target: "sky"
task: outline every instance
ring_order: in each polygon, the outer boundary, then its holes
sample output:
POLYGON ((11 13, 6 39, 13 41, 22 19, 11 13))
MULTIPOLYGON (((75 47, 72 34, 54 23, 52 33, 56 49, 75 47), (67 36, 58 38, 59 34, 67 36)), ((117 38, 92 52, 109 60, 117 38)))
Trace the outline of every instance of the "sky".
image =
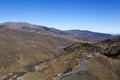
POLYGON ((5 22, 11 21, 14 22, 29 22, 29 23, 42 25, 59 29, 64 30, 77 29, 84 30, 88 30, 96 32, 109 33, 116 34, 120 34, 120 0, 0 0, 0 23, 5 22))

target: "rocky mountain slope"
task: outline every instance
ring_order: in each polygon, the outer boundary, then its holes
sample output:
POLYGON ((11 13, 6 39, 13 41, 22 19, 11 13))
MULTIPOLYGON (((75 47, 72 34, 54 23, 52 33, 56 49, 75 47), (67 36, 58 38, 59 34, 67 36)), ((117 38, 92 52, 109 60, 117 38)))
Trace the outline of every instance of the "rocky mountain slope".
POLYGON ((43 33, 37 33, 25 32, 17 30, 9 29, 0 29, 0 76, 11 72, 20 71, 26 71, 25 65, 26 67, 29 64, 38 64, 42 61, 48 61, 56 57, 58 57, 63 54, 61 53, 58 54, 57 50, 58 51, 62 48, 74 42, 74 39, 71 40, 66 38, 53 36, 52 35, 48 35, 43 33))
POLYGON ((63 31, 51 28, 46 27, 44 26, 34 25, 27 23, 22 22, 18 23, 10 22, 6 22, 8 23, 4 23, 0 24, 0 80, 120 80, 120 38, 119 36, 110 38, 109 37, 112 35, 107 34, 95 33, 87 31, 81 31, 77 30, 69 31, 63 31), (102 39, 107 38, 107 39, 94 43, 90 41, 88 42, 87 43, 89 37, 89 40, 96 39, 95 41, 98 39, 102 39), (87 35, 83 38, 80 37, 84 35, 87 35))
MULTIPOLYGON (((66 47, 65 47, 61 50, 63 54, 59 57, 57 57, 53 59, 46 61, 41 62, 38 64, 34 63, 31 68, 31 63, 29 66, 28 64, 28 71, 23 73, 22 72, 10 73, 7 75, 2 77, 2 79, 7 80, 11 80, 9 79, 16 80, 120 80, 120 60, 119 56, 120 54, 120 50, 119 45, 120 47, 120 41, 116 41, 118 42, 115 41, 120 39, 119 37, 117 38, 112 38, 110 42, 109 39, 105 40, 101 42, 99 42, 95 44, 86 43, 80 42, 74 43, 66 47), (117 54, 116 57, 112 56, 113 55, 109 56, 103 53, 108 52, 107 54, 117 54), (113 51, 109 50, 112 51, 109 53, 108 49, 105 48, 112 48, 113 51), (105 43, 104 43, 104 41, 108 41, 113 44, 105 43), (109 44, 104 47, 105 46, 100 46, 104 44, 109 44), (117 46, 114 48, 110 46, 112 46, 117 46), (114 41, 114 43, 111 42, 114 41), (29 71, 30 68, 31 71, 29 71), (31 70, 32 69, 34 70, 31 70)), ((59 54, 59 51, 58 52, 59 54)))

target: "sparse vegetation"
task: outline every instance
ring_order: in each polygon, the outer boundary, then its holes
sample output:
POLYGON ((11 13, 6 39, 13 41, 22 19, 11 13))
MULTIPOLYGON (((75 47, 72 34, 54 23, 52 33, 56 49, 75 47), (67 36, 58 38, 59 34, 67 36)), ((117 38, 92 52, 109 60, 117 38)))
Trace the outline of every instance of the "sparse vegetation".
POLYGON ((51 80, 78 80, 82 79, 83 80, 113 80, 120 79, 120 68, 119 70, 120 64, 120 39, 119 37, 111 38, 95 43, 89 41, 87 42, 80 39, 80 40, 67 35, 68 36, 64 36, 63 37, 64 33, 60 33, 63 35, 57 35, 62 31, 58 30, 44 27, 44 26, 41 27, 37 25, 33 25, 26 23, 20 23, 25 26, 23 26, 22 30, 21 31, 21 26, 19 23, 18 29, 11 29, 7 27, 18 25, 16 24, 7 23, 6 27, 5 25, 0 28, 0 80, 51 80), (39 28, 38 27, 41 29, 33 29, 32 26, 39 28), (49 35, 49 31, 52 31, 52 35, 51 32, 49 35))

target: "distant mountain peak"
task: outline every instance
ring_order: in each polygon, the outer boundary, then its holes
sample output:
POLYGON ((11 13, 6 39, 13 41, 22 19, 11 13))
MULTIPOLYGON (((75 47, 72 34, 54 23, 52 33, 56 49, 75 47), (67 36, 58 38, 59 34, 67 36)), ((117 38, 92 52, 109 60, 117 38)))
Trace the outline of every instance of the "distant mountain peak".
POLYGON ((32 24, 25 22, 5 22, 0 24, 5 25, 9 27, 13 26, 12 27, 24 26, 28 26, 32 25, 32 24))

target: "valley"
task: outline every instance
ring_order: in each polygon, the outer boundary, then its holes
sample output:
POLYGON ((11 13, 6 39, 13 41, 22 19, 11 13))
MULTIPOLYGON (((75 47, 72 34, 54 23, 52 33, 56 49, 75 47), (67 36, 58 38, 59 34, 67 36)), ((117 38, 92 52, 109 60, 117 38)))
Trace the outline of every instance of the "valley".
POLYGON ((10 23, 4 23, 0 24, 0 80, 120 80, 120 37, 118 36, 113 36, 108 34, 98 33, 94 33, 90 32, 87 33, 83 31, 77 30, 77 32, 71 31, 63 31, 43 26, 34 25, 26 23, 13 23, 8 22, 10 23), (84 35, 84 34, 89 34, 90 39, 87 39, 89 35, 87 35, 83 38, 84 37, 80 37, 84 35), (75 36, 73 38, 73 35, 77 35, 75 36), (90 40, 94 39, 94 41, 90 40))

